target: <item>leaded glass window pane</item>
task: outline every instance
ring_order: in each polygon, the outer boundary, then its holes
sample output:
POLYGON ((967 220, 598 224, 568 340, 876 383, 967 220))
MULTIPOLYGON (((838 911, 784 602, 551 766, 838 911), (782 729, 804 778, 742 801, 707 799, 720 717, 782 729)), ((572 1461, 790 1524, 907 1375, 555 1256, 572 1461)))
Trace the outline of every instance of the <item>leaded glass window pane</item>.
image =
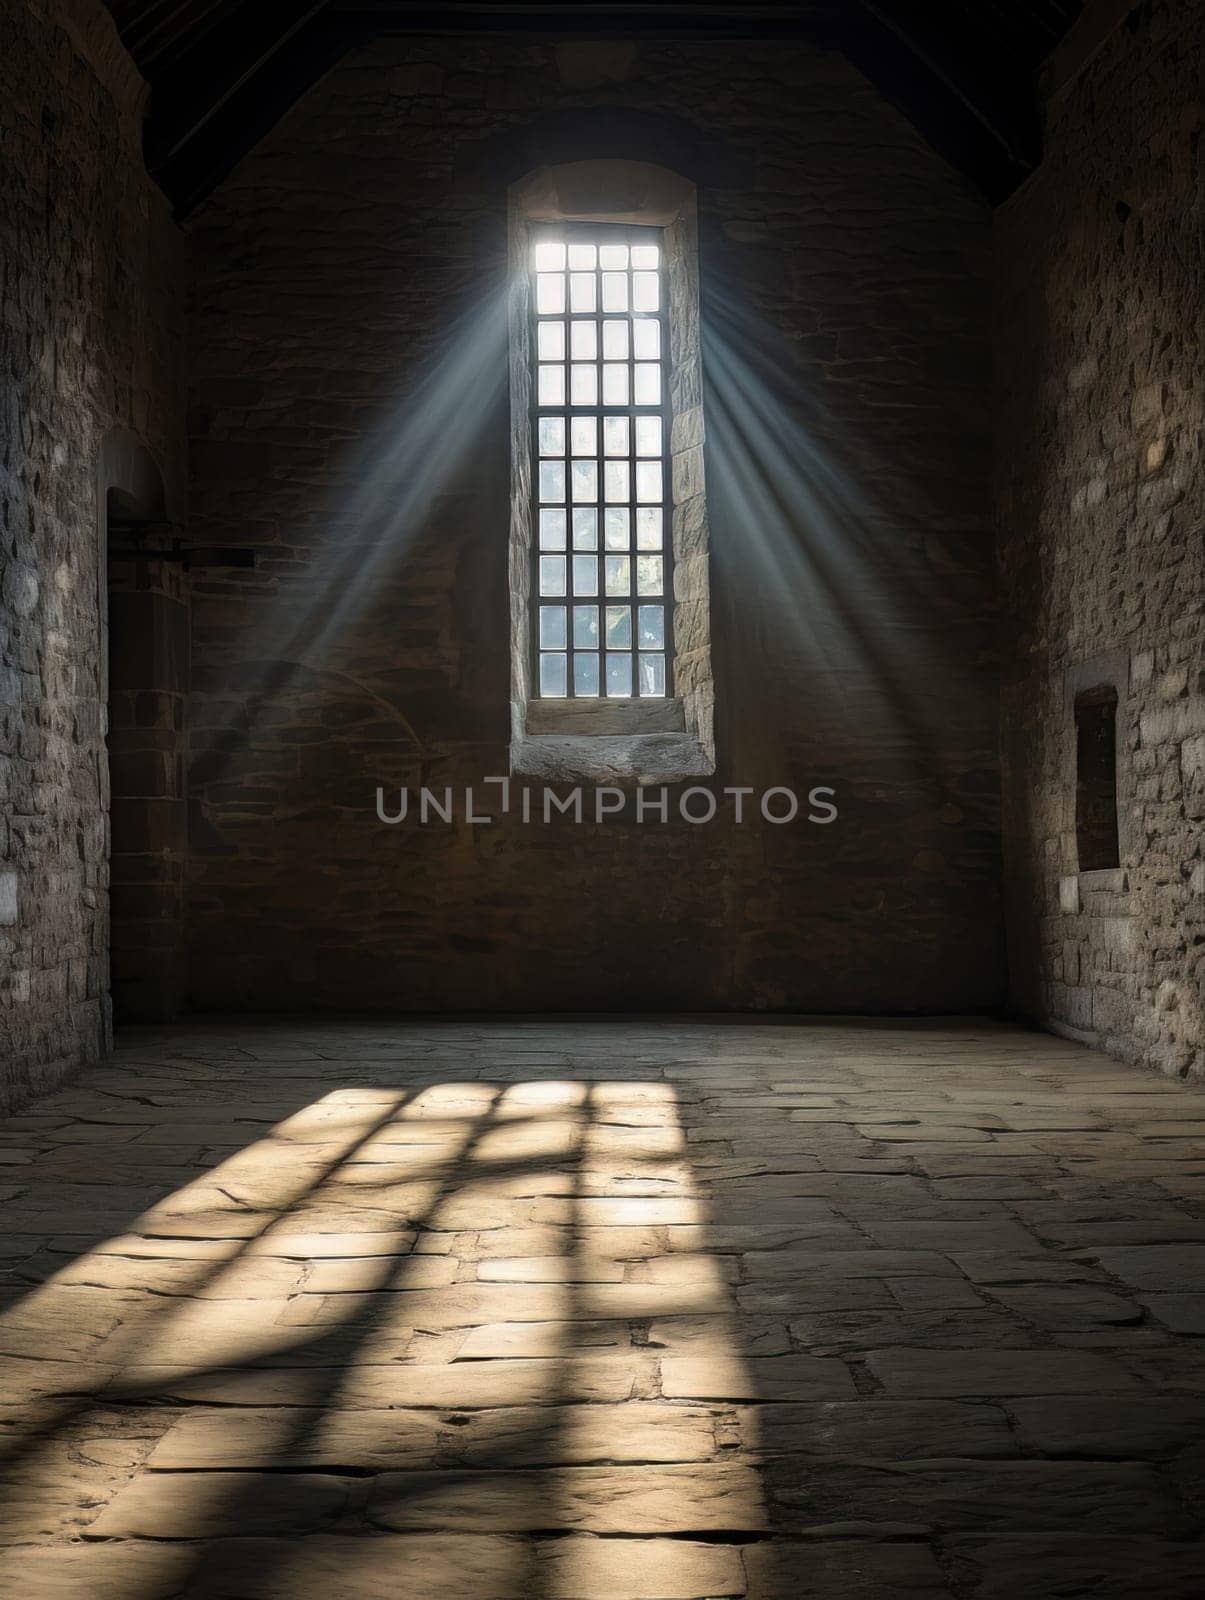
POLYGON ((661 697, 669 693, 669 653, 672 642, 667 449, 669 434, 665 276, 659 229, 567 223, 536 225, 532 237, 533 344, 537 370, 533 408, 533 467, 539 533, 535 542, 536 680, 540 696, 579 698, 661 697))

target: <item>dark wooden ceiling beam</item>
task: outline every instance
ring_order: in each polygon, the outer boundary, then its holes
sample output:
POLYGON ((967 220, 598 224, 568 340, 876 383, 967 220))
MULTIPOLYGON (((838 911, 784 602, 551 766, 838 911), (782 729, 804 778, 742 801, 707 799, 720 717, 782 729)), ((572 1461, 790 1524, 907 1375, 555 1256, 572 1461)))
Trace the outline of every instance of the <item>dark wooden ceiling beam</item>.
POLYGON ((181 218, 191 212, 282 119, 304 93, 364 37, 353 22, 320 9, 301 27, 292 31, 255 74, 245 78, 212 112, 201 129, 179 145, 154 174, 181 218))
POLYGON ((532 35, 545 38, 664 38, 692 40, 814 37, 818 30, 832 35, 832 0, 816 0, 792 5, 558 4, 469 4, 430 6, 402 0, 330 0, 334 9, 373 22, 378 32, 438 35, 532 35))
POLYGON ((112 0, 110 6, 124 41, 145 76, 162 70, 165 64, 194 48, 207 30, 239 7, 240 0, 112 0))
POLYGON ((262 76, 264 67, 326 7, 326 0, 259 0, 255 5, 240 7, 229 20, 207 30, 198 43, 168 69, 154 76, 151 109, 143 137, 148 168, 155 177, 250 83, 262 76))
POLYGON ((950 16, 950 6, 927 20, 925 8, 901 4, 899 0, 861 0, 862 8, 897 39, 903 50, 910 53, 936 83, 956 99, 1011 161, 1032 167, 1040 156, 1040 138, 1026 62, 1008 51, 988 49, 977 63, 971 49, 980 40, 964 40, 961 52, 951 44, 957 36, 956 19, 950 16))
MULTIPOLYGON (((255 0, 224 10, 231 0, 217 0, 213 26, 195 29, 193 46, 150 70, 153 96, 146 132, 147 164, 182 215, 195 206, 349 48, 383 34, 525 36, 530 38, 791 39, 840 50, 942 155, 994 202, 1006 197, 1032 170, 1041 154, 1032 73, 1048 42, 1044 26, 986 26, 989 14, 956 0, 809 0, 806 4, 750 6, 465 4, 438 7, 384 0, 255 0)), ((165 9, 179 16, 209 12, 216 0, 170 0, 165 9)), ((1035 3, 1071 15, 1076 0, 1016 0, 1026 13, 1035 3)), ((142 9, 144 26, 156 6, 142 9)))
POLYGON ((1039 127, 1029 68, 1010 57, 996 65, 1001 78, 994 84, 981 68, 960 64, 957 57, 907 19, 916 15, 903 0, 888 6, 877 0, 853 0, 843 17, 841 49, 850 61, 908 119, 926 141, 953 166, 964 173, 984 197, 995 205, 1008 196, 1031 173, 1040 158, 1039 127))

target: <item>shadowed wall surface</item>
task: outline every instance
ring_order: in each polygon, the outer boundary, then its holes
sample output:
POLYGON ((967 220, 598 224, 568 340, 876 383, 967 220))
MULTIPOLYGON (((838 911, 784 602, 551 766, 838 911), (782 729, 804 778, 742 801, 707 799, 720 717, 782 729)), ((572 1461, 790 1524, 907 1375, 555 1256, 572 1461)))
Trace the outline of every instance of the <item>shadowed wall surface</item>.
MULTIPOLYGON (((105 453, 105 439, 120 429, 140 438, 157 460, 173 515, 180 516, 184 486, 182 242, 164 199, 144 173, 140 142, 143 85, 123 51, 106 9, 91 0, 32 0, 4 8, 0 54, 4 188, 0 219, 3 405, 0 409, 0 581, 0 1106, 52 1086, 105 1048, 109 986, 104 501, 106 481, 126 488, 121 451, 105 453)), ((154 823, 145 814, 134 822, 140 835, 154 823)))
POLYGON ((1205 613, 1205 501, 1203 497, 1200 314, 1205 283, 1201 252, 1201 63, 1205 32, 1202 7, 1153 3, 1136 7, 1103 41, 1091 16, 1050 63, 1046 163, 997 217, 997 498, 1009 658, 1002 704, 1010 961, 1015 1000, 1027 1014, 1168 1072, 1199 1074, 1205 1067, 1205 613), (1077 874, 1075 694, 1105 684, 1118 691, 1120 870, 1077 874))
POLYGON ((192 331, 192 531, 205 542, 254 546, 257 570, 194 583, 190 973, 198 1005, 368 1004, 413 1007, 800 1007, 830 1010, 969 1009, 1001 1000, 986 414, 987 211, 959 179, 839 57, 753 44, 588 46, 383 40, 335 69, 234 174, 191 224, 197 288, 192 331), (508 182, 540 163, 605 155, 662 162, 698 184, 718 767, 714 787, 833 784, 842 816, 833 827, 678 823, 381 827, 373 813, 376 784, 457 788, 507 770, 509 666, 506 561, 509 490, 502 291, 508 182))

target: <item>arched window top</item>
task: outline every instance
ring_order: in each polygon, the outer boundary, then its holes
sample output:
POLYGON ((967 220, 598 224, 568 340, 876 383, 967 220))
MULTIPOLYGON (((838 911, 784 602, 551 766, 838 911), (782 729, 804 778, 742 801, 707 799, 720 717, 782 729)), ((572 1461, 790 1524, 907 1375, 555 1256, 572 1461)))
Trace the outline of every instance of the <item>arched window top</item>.
POLYGON ((97 460, 98 508, 103 512, 108 494, 115 491, 124 509, 141 517, 163 517, 166 513, 166 497, 162 475, 153 455, 141 440, 129 430, 114 427, 102 439, 97 460))
POLYGON ((695 184, 664 166, 631 160, 587 160, 539 167, 511 187, 512 206, 530 222, 574 221, 639 226, 669 227, 682 220, 695 205, 695 184))

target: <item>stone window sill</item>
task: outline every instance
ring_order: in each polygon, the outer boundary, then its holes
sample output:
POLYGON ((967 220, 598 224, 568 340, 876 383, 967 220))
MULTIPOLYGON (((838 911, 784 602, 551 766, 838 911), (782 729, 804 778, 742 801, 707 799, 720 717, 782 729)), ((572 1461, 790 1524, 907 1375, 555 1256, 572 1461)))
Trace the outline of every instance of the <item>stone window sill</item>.
POLYGON ((539 778, 549 782, 578 782, 583 780, 606 784, 637 784, 666 783, 713 775, 715 762, 695 736, 685 732, 642 732, 623 734, 555 733, 529 733, 511 742, 511 775, 539 778))
POLYGON ((552 735, 629 736, 649 734, 684 734, 686 730, 685 708, 681 699, 672 697, 664 699, 534 699, 527 702, 525 724, 526 735, 552 735))
POLYGON ((1128 877, 1126 869, 1121 867, 1080 871, 1062 876, 1059 880, 1059 909, 1062 914, 1078 916, 1082 913, 1099 916, 1106 915, 1123 917, 1132 915, 1128 901, 1121 898, 1128 895, 1128 877))
POLYGON ((1120 867, 1115 868, 1081 871, 1077 874, 1080 888, 1084 890, 1123 893, 1128 889, 1126 869, 1120 867))
POLYGON ((715 760, 688 726, 685 705, 679 697, 665 699, 529 700, 511 751, 511 773, 551 781, 589 781, 608 784, 644 784, 679 781, 713 774, 715 760))

